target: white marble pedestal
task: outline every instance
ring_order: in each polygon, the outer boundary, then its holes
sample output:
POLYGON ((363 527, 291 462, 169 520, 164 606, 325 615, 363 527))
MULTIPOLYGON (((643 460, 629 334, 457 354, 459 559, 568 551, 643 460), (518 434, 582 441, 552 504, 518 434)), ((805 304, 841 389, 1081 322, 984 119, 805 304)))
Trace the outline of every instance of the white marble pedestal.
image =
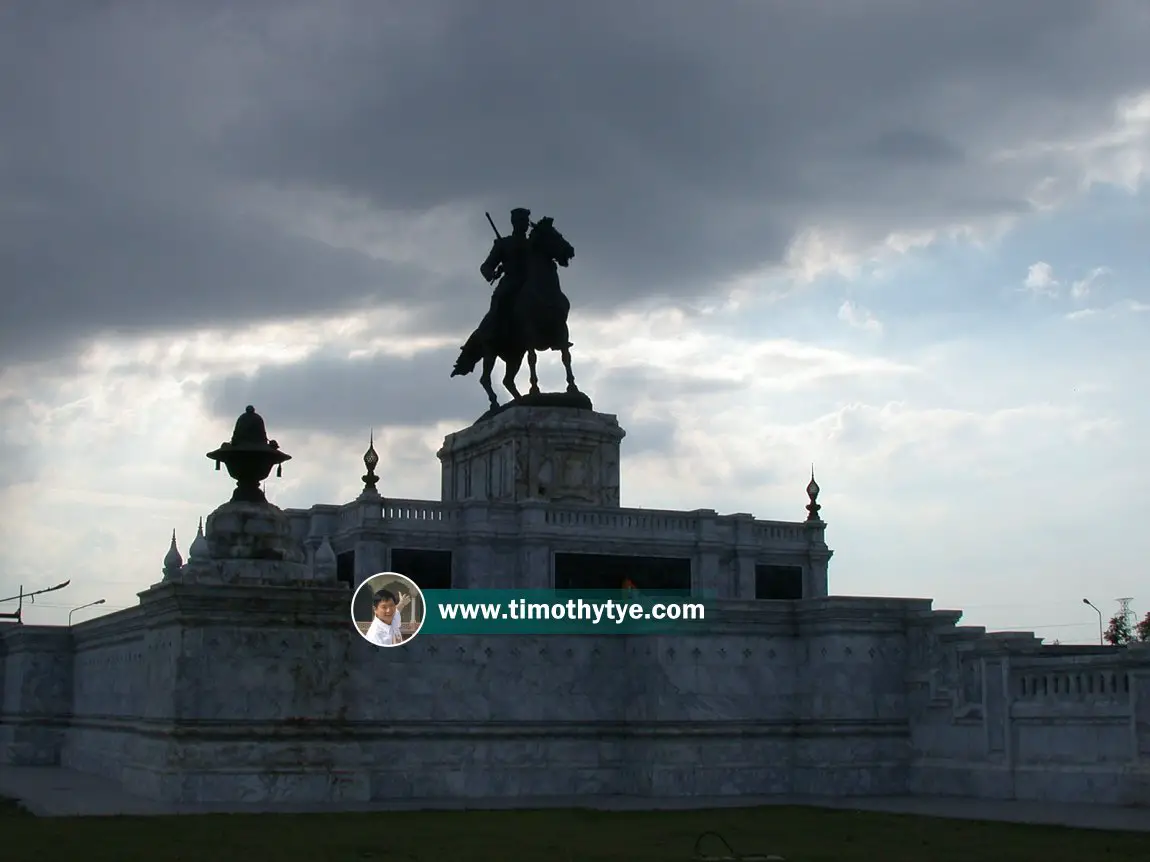
POLYGON ((546 501, 616 508, 620 507, 620 443, 625 435, 615 416, 577 407, 512 405, 464 430, 448 435, 438 455, 442 465, 442 498, 443 502, 474 501, 509 502, 546 501))

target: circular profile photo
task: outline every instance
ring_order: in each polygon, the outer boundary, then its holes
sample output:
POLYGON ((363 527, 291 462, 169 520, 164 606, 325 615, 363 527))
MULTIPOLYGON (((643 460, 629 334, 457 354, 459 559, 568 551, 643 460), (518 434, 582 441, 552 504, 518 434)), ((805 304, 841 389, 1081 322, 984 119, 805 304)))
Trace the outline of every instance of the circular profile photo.
POLYGON ((385 647, 399 646, 409 641, 417 635, 424 621, 426 609, 424 597, 420 589, 410 578, 396 572, 383 572, 370 577, 361 584, 354 594, 351 605, 352 620, 356 630, 364 639, 376 646, 385 647))

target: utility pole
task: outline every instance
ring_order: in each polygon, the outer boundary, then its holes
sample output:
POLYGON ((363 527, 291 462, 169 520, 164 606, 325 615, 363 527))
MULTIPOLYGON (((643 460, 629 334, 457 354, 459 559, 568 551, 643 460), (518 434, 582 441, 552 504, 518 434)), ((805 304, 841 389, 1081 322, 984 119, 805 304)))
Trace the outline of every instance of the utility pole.
POLYGON ((18 624, 22 624, 22 610, 23 598, 28 597, 34 605, 35 601, 35 596, 59 590, 69 586, 70 580, 52 587, 24 594, 22 585, 20 586, 18 595, 0 600, 0 602, 14 601, 18 601, 18 609, 13 613, 0 613, 0 620, 6 619, 13 620, 18 624))

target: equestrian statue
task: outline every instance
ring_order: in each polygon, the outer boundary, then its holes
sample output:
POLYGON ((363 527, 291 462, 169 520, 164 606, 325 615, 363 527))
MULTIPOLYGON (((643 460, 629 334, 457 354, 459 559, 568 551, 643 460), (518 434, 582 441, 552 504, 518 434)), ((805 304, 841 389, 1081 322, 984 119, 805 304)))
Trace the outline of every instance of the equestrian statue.
POLYGON ((512 233, 502 237, 488 213, 487 218, 496 235, 491 251, 479 268, 488 284, 498 282, 492 294, 490 308, 478 327, 462 347, 451 376, 467 375, 482 361, 480 382, 489 399, 492 412, 501 407, 490 381, 496 359, 501 359, 506 367, 502 383, 516 401, 523 399, 514 382, 526 355, 530 373, 530 396, 540 396, 537 373, 537 352, 555 350, 560 352, 567 379, 567 397, 573 397, 573 404, 590 407, 590 402, 577 388, 572 370, 567 320, 571 304, 560 288, 558 266, 567 267, 574 255, 574 248, 554 226, 553 219, 546 217, 532 223, 528 209, 518 208, 511 211, 512 233))

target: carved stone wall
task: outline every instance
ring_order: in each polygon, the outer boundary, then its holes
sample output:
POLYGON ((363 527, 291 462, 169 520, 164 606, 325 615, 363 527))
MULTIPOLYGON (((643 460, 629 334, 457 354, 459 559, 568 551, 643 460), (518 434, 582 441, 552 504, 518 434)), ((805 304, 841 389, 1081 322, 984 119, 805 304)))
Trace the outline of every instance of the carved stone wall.
POLYGON ((608 507, 620 506, 620 443, 625 435, 615 416, 576 408, 512 406, 491 418, 447 437, 438 455, 442 465, 442 501, 475 500, 511 502, 544 501, 608 507))
POLYGON ((908 635, 911 644, 910 685, 913 706, 910 718, 915 760, 910 773, 910 791, 916 794, 1140 805, 1150 805, 1150 770, 1145 729, 1138 724, 1139 698, 1150 675, 1150 649, 1143 647, 1045 647, 1029 632, 986 633, 982 628, 953 626, 958 612, 925 613, 908 635))
POLYGON ((13 626, 0 630, 5 686, 0 711, 0 757, 4 763, 53 763, 113 777, 135 793, 169 800, 335 802, 397 797, 416 798, 579 795, 947 794, 1147 804, 1150 651, 1133 648, 1077 653, 1041 647, 1021 634, 998 636, 954 625, 957 614, 931 611, 925 600, 825 598, 800 602, 721 602, 701 629, 670 637, 425 637, 397 650, 378 650, 355 635, 347 618, 347 590, 310 585, 259 587, 166 583, 142 595, 141 607, 67 629, 13 626))

